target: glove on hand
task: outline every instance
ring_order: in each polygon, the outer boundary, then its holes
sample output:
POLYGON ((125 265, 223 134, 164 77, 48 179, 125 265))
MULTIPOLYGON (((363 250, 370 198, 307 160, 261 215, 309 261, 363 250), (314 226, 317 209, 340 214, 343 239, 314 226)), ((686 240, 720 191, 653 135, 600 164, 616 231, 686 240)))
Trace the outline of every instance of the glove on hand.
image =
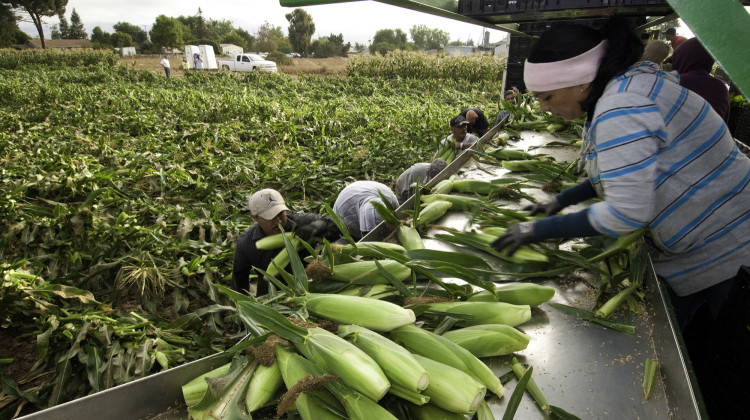
POLYGON ((307 242, 316 237, 320 237, 326 227, 326 222, 322 220, 318 220, 309 224, 299 227, 295 232, 298 237, 307 242))
POLYGON ((533 216, 540 213, 544 213, 546 217, 552 216, 561 211, 563 207, 556 198, 553 197, 553 199, 547 202, 543 203, 537 203, 524 207, 523 210, 530 211, 529 216, 533 216))
POLYGON ((522 222, 510 226, 504 234, 494 241, 493 241, 491 245, 496 251, 500 252, 507 248, 508 248, 507 256, 512 256, 518 249, 520 247, 527 244, 537 242, 539 239, 534 234, 533 222, 522 222))

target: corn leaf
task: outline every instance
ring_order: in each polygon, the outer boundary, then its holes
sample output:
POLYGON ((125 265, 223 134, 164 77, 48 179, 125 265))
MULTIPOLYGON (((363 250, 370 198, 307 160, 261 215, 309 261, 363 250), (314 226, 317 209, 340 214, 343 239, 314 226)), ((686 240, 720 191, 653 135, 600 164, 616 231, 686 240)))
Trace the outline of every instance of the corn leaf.
POLYGON ((513 419, 522 399, 524 392, 526 389, 527 384, 531 377, 533 371, 533 367, 529 367, 529 368, 523 375, 519 380, 510 398, 502 419, 505 420, 513 420, 513 419))
POLYGON ((282 337, 294 343, 302 343, 308 334, 308 329, 294 325, 289 321, 280 313, 274 309, 264 305, 247 301, 243 301, 237 303, 238 315, 245 325, 250 325, 259 324, 282 337))
POLYGON ((593 312, 557 303, 549 303, 550 306, 568 315, 574 316, 582 320, 598 324, 605 327, 613 330, 631 335, 635 334, 635 327, 606 319, 601 318, 596 316, 593 312))
POLYGON ((658 367, 658 363, 649 358, 647 358, 645 362, 644 379, 642 384, 644 395, 644 399, 647 400, 649 399, 653 392, 655 387, 655 380, 658 367))

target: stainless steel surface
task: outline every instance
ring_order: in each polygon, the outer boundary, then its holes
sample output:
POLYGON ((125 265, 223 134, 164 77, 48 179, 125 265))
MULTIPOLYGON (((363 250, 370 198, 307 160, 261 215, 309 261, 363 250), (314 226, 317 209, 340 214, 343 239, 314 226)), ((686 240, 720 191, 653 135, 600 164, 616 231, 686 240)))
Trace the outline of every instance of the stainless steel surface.
POLYGON ((182 395, 181 386, 198 376, 229 362, 229 358, 222 352, 187 364, 122 385, 22 417, 21 420, 65 420, 102 419, 106 420, 169 419, 187 419, 187 412, 182 395))
MULTIPOLYGON (((701 419, 700 394, 690 373, 686 354, 680 344, 679 332, 670 319, 666 291, 660 288, 651 267, 644 280, 645 298, 639 316, 627 315, 623 321, 635 327, 636 332, 633 337, 565 315, 546 304, 532 310, 532 319, 518 328, 532 337, 527 349, 516 354, 520 361, 534 366, 534 378, 550 404, 560 407, 583 419, 701 419), (657 387, 649 400, 644 400, 642 386, 646 358, 656 360, 660 365, 657 387)), ((578 271, 566 276, 536 280, 541 284, 555 288, 556 294, 552 301, 586 309, 593 309, 599 278, 588 273, 578 271)), ((459 178, 490 179, 506 176, 510 172, 500 167, 476 163, 469 159, 459 167, 449 166, 440 176, 440 180, 454 174, 459 178)), ((509 146, 526 149, 559 140, 548 133, 523 132, 522 139, 509 146)), ((545 153, 560 161, 571 162, 577 158, 577 151, 571 147, 535 148, 532 153, 545 153)), ((517 419, 544 419, 543 413, 526 393, 516 415, 517 419)), ((465 229, 469 221, 467 214, 450 211, 434 225, 465 229)), ((507 391, 502 398, 493 397, 489 400, 491 409, 498 419, 503 415, 509 398, 517 381, 506 384, 507 391)), ((430 249, 461 250, 466 249, 434 239, 440 228, 433 227, 426 234, 425 245, 430 249)), ((487 359, 489 365, 498 376, 510 371, 510 356, 487 359)), ((380 225, 366 240, 382 240, 392 233, 380 225)), ((520 209, 529 202, 497 201, 504 208, 520 209)), ((502 267, 501 261, 487 254, 466 251, 483 257, 494 267, 502 267)), ((523 191, 540 200, 548 198, 548 194, 535 188, 523 191)), ((414 207, 411 201, 404 204, 402 210, 414 207)), ((442 279, 446 281, 462 282, 457 279, 442 279)), ((574 211, 584 206, 580 205, 567 211, 574 211)))

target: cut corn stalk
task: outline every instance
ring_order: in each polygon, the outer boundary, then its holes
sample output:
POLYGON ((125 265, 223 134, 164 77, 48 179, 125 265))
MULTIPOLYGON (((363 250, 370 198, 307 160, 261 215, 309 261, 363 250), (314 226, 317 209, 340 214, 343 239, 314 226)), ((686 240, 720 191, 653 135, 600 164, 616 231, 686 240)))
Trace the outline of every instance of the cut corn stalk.
POLYGON ((431 402, 437 406, 454 413, 465 414, 473 414, 485 396, 487 388, 472 377, 468 375, 461 370, 419 355, 415 355, 416 360, 427 370, 430 378, 429 386, 422 392, 429 397, 431 402))
POLYGON ((346 255, 366 257, 381 257, 380 249, 385 249, 398 252, 405 252, 405 248, 397 243, 387 242, 371 241, 373 242, 360 242, 353 245, 351 244, 343 245, 335 244, 331 244, 333 251, 342 253, 346 255))
MULTIPOLYGON (((294 403, 295 407, 303 420, 338 420, 342 418, 344 414, 344 410, 336 398, 326 390, 323 389, 319 390, 308 390, 298 395, 294 403)), ((276 351, 276 356, 281 374, 287 389, 291 389, 296 383, 305 377, 308 373, 299 362, 300 356, 277 344, 276 351)))
POLYGON ((434 194, 447 194, 451 192, 453 188, 453 178, 449 178, 441 181, 432 188, 431 193, 434 194))
POLYGON ((219 418, 240 418, 244 417, 243 403, 247 388, 252 376, 258 365, 257 359, 251 361, 248 357, 244 357, 239 360, 235 360, 226 375, 208 379, 210 392, 206 392, 203 398, 199 403, 188 407, 188 411, 190 418, 198 420, 207 420, 219 418))
POLYGON ((505 355, 526 349, 530 340, 529 336, 509 326, 500 324, 484 324, 447 331, 442 336, 471 352, 475 357, 489 357, 505 355))
POLYGON ((297 345, 298 350, 307 358, 328 372, 340 377, 343 383, 372 400, 377 402, 387 393, 390 383, 380 367, 372 358, 351 343, 332 333, 320 328, 311 328, 309 337, 304 343, 297 345))
POLYGON ((359 325, 377 331, 389 331, 396 328, 413 323, 416 319, 413 311, 387 301, 372 299, 364 297, 335 294, 323 294, 309 293, 294 299, 297 303, 303 303, 308 310, 322 317, 342 323, 359 325))
POLYGON ((428 403, 430 399, 429 397, 419 392, 414 391, 407 389, 396 383, 392 383, 389 393, 413 404, 419 405, 423 405, 428 403))
POLYGON ((278 364, 275 360, 272 365, 268 367, 261 365, 257 367, 250 381, 246 394, 245 404, 249 414, 267 404, 280 389, 283 381, 278 364))
MULTIPOLYGON (((505 390, 499 380, 484 362, 479 359, 464 348, 441 336, 413 325, 408 325, 391 331, 390 335, 393 340, 401 344, 413 353, 424 356, 467 373, 497 395, 501 397, 505 390)), ((434 378, 430 376, 430 384, 434 378)), ((429 369, 423 365, 429 374, 429 369)))
POLYGON ((362 327, 351 325, 341 325, 338 330, 339 335, 351 341, 359 348, 375 360, 382 369, 392 385, 398 385, 407 390, 415 393, 423 390, 429 385, 429 377, 426 371, 408 350, 382 335, 362 327))
POLYGON ((182 386, 182 391, 185 402, 188 407, 198 404, 203 398, 208 388, 207 378, 213 378, 226 375, 229 371, 231 364, 230 362, 222 366, 197 377, 186 384, 182 386))
POLYGON ((554 296, 555 292, 554 288, 539 285, 534 283, 526 282, 504 285, 494 290, 498 301, 519 305, 528 305, 534 307, 550 300, 554 296))
POLYGON ((424 249, 425 247, 421 237, 416 229, 409 226, 403 225, 399 225, 397 232, 397 236, 400 242, 406 250, 424 249))
MULTIPOLYGON (((549 412, 550 408, 548 402, 535 382, 530 376, 526 385, 526 389, 533 398, 541 408, 543 410, 549 412)), ((511 367, 516 376, 519 380, 523 377, 526 371, 525 367, 513 356, 511 367)))
POLYGON ((422 405, 408 404, 408 412, 411 419, 416 420, 466 420, 465 416, 461 414, 451 412, 439 407, 434 404, 429 403, 422 405))
POLYGON ((418 229, 423 228, 428 226, 441 217, 451 208, 452 204, 447 201, 438 200, 431 203, 421 210, 419 215, 415 222, 415 227, 418 229))
POLYGON ((642 386, 644 394, 644 399, 648 400, 652 394, 654 390, 655 384, 655 379, 658 366, 658 363, 649 358, 647 358, 645 362, 644 380, 642 386))
POLYGON ((285 236, 290 239, 296 238, 293 232, 285 232, 272 235, 266 236, 256 241, 256 245, 257 249, 262 250, 270 250, 283 248, 285 246, 284 237, 285 236))
MULTIPOLYGON (((352 284, 390 284, 389 280, 379 273, 377 266, 374 261, 360 261, 349 263, 335 265, 331 278, 335 280, 352 284)), ((403 281, 411 276, 411 269, 404 265, 396 261, 388 259, 378 260, 382 267, 396 278, 403 281)))
POLYGON ((501 302, 472 302, 463 301, 459 302, 446 302, 432 303, 424 305, 431 310, 446 313, 453 313, 463 315, 471 315, 471 320, 464 317, 458 323, 458 325, 469 326, 484 324, 500 324, 512 326, 516 326, 527 322, 531 316, 531 311, 529 305, 517 305, 501 302))

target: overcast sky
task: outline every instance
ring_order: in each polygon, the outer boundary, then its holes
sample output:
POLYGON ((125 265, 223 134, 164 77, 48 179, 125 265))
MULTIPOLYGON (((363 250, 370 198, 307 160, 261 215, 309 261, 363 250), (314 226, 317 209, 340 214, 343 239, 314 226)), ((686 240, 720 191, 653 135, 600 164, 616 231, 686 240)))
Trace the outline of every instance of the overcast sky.
MULTIPOLYGON (((65 9, 68 20, 74 7, 82 20, 89 35, 95 26, 100 26, 105 32, 113 32, 112 24, 123 21, 150 29, 157 16, 163 14, 171 17, 195 15, 200 7, 206 19, 227 20, 253 34, 266 21, 287 31, 288 25, 285 15, 294 9, 280 6, 279 0, 213 0, 209 1, 193 0, 69 0, 65 9)), ((481 40, 483 27, 464 23, 373 1, 355 1, 357 2, 309 6, 303 7, 312 17, 317 29, 312 39, 333 34, 343 34, 345 42, 368 44, 378 30, 401 28, 407 35, 412 26, 422 24, 447 31, 451 40, 472 38, 476 44, 481 40)), ((35 27, 30 22, 19 22, 19 27, 32 37, 38 37, 35 27)), ((56 16, 45 20, 45 38, 50 38, 50 27, 60 22, 56 16)), ((505 37, 505 32, 490 30, 490 42, 499 41, 505 37)))

